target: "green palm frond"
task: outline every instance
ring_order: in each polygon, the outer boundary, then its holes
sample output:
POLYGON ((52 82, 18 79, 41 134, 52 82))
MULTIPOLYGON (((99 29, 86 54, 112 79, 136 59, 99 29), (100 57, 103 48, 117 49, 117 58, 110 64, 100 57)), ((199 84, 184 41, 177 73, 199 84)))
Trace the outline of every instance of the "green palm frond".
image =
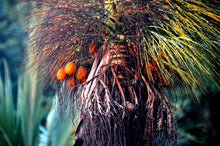
MULTIPOLYGON (((220 13, 219 8, 215 7, 212 5, 210 6, 198 1, 193 1, 189 0, 185 1, 181 0, 174 0, 170 1, 166 1, 166 4, 162 5, 160 10, 155 11, 155 20, 149 25, 143 26, 143 38, 144 44, 142 46, 146 48, 143 54, 145 60, 149 60, 149 57, 153 58, 156 62, 158 68, 162 74, 163 81, 169 83, 173 78, 175 83, 184 89, 189 94, 193 92, 199 88, 203 91, 205 91, 207 82, 212 82, 218 86, 219 82, 214 79, 214 76, 219 76, 214 65, 214 59, 219 58, 220 33, 217 26, 219 22, 220 13), (169 72, 172 68, 175 72, 169 72)), ((145 61, 148 65, 149 61, 145 61)))

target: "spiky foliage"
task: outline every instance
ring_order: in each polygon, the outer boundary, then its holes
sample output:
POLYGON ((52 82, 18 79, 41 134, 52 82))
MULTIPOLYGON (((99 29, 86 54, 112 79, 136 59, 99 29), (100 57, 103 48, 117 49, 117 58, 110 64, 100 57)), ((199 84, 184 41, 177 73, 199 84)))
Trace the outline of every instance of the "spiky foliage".
POLYGON ((79 133, 76 133, 76 137, 83 139, 85 144, 118 145, 153 145, 165 143, 168 144, 175 144, 176 140, 176 125, 171 113, 170 108, 165 95, 162 91, 163 87, 170 89, 177 86, 186 93, 190 93, 197 88, 205 89, 204 83, 211 81, 218 84, 213 78, 217 74, 211 60, 218 58, 219 48, 219 35, 218 24, 220 20, 219 8, 211 3, 191 0, 155 0, 151 1, 137 0, 136 1, 128 0, 115 1, 83 0, 78 1, 72 0, 38 0, 35 5, 37 9, 32 14, 35 18, 34 27, 30 28, 32 45, 32 54, 31 58, 35 60, 33 64, 38 67, 42 67, 42 73, 47 81, 56 81, 58 86, 57 92, 61 107, 61 114, 66 107, 65 100, 69 99, 72 110, 74 109, 76 100, 79 99, 81 107, 81 123, 83 123, 83 129, 79 123, 79 133), (78 65, 82 65, 86 66, 90 72, 86 83, 70 89, 62 82, 57 82, 55 78, 57 70, 71 60, 78 65), (97 55, 93 55, 89 54, 89 47, 92 43, 96 44, 97 55))
POLYGON ((40 140, 39 146, 51 146, 49 145, 57 146, 61 146, 59 145, 66 146, 72 146, 73 144, 73 134, 76 128, 76 124, 73 128, 70 117, 69 118, 68 114, 62 119, 62 123, 59 118, 59 114, 56 111, 56 107, 57 107, 56 103, 56 99, 54 98, 52 107, 48 115, 46 120, 46 124, 45 129, 42 125, 40 128, 41 129, 40 140))
POLYGON ((37 84, 36 73, 31 75, 30 73, 26 73, 26 77, 22 78, 21 76, 19 77, 17 99, 12 94, 12 90, 10 74, 8 66, 5 60, 3 60, 4 66, 4 74, 5 72, 4 84, 1 75, 0 78, 0 134, 0 145, 7 145, 11 146, 16 145, 22 145, 27 146, 31 145, 35 146, 38 145, 38 140, 39 128, 41 120, 42 105, 41 104, 42 99, 41 88, 37 84), (15 106, 14 101, 17 100, 17 104, 15 106))
MULTIPOLYGON (((61 123, 59 117, 55 111, 55 107, 52 108, 50 113, 47 117, 47 125, 46 127, 48 131, 40 135, 39 128, 43 129, 43 126, 40 126, 45 109, 43 109, 43 100, 42 89, 37 79, 37 73, 32 74, 29 72, 25 72, 25 74, 19 76, 18 84, 18 88, 17 99, 12 94, 12 85, 9 68, 7 62, 3 59, 4 71, 1 70, 1 74, 4 73, 4 79, 0 74, 0 145, 3 146, 16 146, 14 145, 30 146, 30 145, 34 146, 41 145, 39 146, 49 145, 53 145, 57 146, 62 145, 72 145, 73 143, 72 134, 73 128, 70 121, 65 121, 61 123), (13 104, 16 99, 17 104, 13 104)), ((1 66, 3 61, 1 59, 0 64, 1 66)))

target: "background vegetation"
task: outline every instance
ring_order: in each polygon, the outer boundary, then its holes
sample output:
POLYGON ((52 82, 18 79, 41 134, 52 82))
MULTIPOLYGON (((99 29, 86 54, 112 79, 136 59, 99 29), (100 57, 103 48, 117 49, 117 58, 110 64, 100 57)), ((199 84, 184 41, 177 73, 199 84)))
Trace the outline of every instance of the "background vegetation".
MULTIPOLYGON (((69 118, 68 120, 68 115, 64 116, 63 122, 60 121, 58 113, 56 111, 56 101, 54 99, 55 93, 52 87, 47 87, 38 82, 38 75, 36 71, 30 70, 26 71, 24 68, 24 64, 25 48, 28 44, 27 39, 27 35, 24 31, 26 26, 19 24, 29 13, 24 7, 23 5, 16 0, 0 0, 0 145, 25 145, 29 146, 34 145, 72 145, 73 139, 74 125, 73 127, 69 118)), ((177 99, 176 108, 174 111, 178 125, 178 145, 211 145, 219 143, 218 139, 220 136, 220 97, 220 91, 210 84, 207 84, 208 92, 207 94, 197 93, 200 99, 200 103, 192 102, 190 99, 182 101, 181 99, 177 99)), ((219 59, 215 61, 218 67, 219 59)), ((219 66, 217 69, 219 73, 219 66)))

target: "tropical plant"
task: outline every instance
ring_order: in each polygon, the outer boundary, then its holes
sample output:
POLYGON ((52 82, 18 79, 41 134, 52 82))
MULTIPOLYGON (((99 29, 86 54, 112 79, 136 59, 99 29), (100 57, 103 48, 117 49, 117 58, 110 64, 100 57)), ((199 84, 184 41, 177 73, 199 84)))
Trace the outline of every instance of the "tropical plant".
POLYGON ((3 82, 1 75, 0 76, 0 108, 1 106, 0 113, 1 116, 0 121, 0 131, 1 137, 0 141, 1 145, 7 144, 9 145, 13 145, 19 141, 18 135, 20 135, 19 131, 15 130, 13 131, 10 129, 15 128, 13 129, 18 129, 19 125, 18 119, 16 115, 17 114, 14 110, 13 100, 12 95, 12 90, 10 77, 8 67, 5 61, 4 60, 5 68, 5 72, 4 85, 3 82), (4 120, 3 118, 4 116, 4 120))
POLYGON ((25 73, 25 75, 19 77, 18 84, 17 95, 16 99, 12 94, 12 83, 10 77, 10 73, 9 68, 7 62, 3 59, 4 71, 5 76, 3 80, 0 74, 0 145, 11 145, 9 146, 22 145, 26 146, 35 145, 51 145, 55 146, 66 145, 73 145, 73 135, 74 129, 72 125, 71 121, 68 116, 61 122, 59 118, 59 114, 55 111, 57 107, 56 104, 51 108, 51 112, 48 114, 46 122, 46 130, 41 123, 46 112, 46 109, 42 106, 45 101, 45 97, 43 98, 42 90, 42 86, 38 82, 36 73, 33 74, 29 72, 25 73))
POLYGON ((12 89, 11 82, 8 65, 5 60, 3 60, 5 77, 3 81, 0 75, 0 102, 1 106, 0 113, 0 122, 1 142, 5 145, 27 145, 25 146, 34 145, 38 145, 38 140, 39 128, 41 121, 41 114, 42 110, 41 105, 42 96, 40 88, 37 84, 36 74, 27 73, 25 77, 19 77, 17 93, 17 98, 14 98, 12 94, 12 89), (13 102, 17 101, 16 106, 13 102), (4 85, 3 83, 4 80, 4 85))
MULTIPOLYGON (((56 97, 55 96, 53 103, 53 105, 47 117, 46 124, 46 126, 44 127, 42 126, 40 127, 41 131, 40 138, 40 142, 39 146, 72 146, 74 142, 74 140, 73 136, 77 125, 73 126, 71 117, 70 116, 68 108, 67 109, 67 113, 69 113, 65 115, 63 119, 60 119, 59 115, 56 111, 56 110, 58 106, 56 101, 56 97)), ((76 116, 75 118, 77 119, 76 116)))
POLYGON ((35 8, 29 17, 36 18, 32 22, 34 25, 29 30, 32 43, 30 57, 34 62, 30 65, 41 69, 44 79, 50 83, 55 82, 57 86, 57 92, 61 115, 63 115, 67 105, 65 101, 68 101, 73 114, 76 106, 79 105, 81 109, 81 116, 78 127, 75 134, 76 143, 82 142, 86 145, 158 145, 162 144, 169 145, 176 145, 177 135, 176 131, 177 129, 176 122, 171 112, 170 104, 174 96, 171 91, 176 87, 183 96, 190 96, 194 99, 197 99, 195 95, 197 88, 204 92, 206 89, 205 83, 210 81, 218 85, 218 81, 214 80, 218 75, 212 61, 219 57, 219 22, 220 20, 219 7, 213 4, 218 2, 191 0, 122 0, 118 1, 108 0, 104 1, 98 0, 39 0, 34 3, 35 8), (64 67, 69 62, 73 62, 77 67, 82 66, 86 67, 89 73, 85 83, 74 76, 76 74, 63 76, 63 81, 56 80, 56 74, 59 69, 64 67), (66 84, 67 79, 72 77, 75 78, 75 88, 68 88, 66 84), (167 97, 162 89, 166 89, 169 91, 167 97))

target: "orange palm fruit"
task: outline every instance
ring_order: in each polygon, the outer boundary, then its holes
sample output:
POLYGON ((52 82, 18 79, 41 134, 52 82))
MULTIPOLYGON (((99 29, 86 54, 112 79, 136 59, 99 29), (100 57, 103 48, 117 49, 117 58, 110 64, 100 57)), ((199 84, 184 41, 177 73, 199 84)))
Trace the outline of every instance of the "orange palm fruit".
POLYGON ((63 67, 59 69, 57 73, 57 79, 61 81, 63 81, 64 80, 66 76, 65 69, 63 67))
POLYGON ((95 49, 96 45, 93 43, 92 42, 89 46, 89 53, 91 54, 96 52, 95 49))
POLYGON ((153 69, 157 68, 157 63, 155 59, 152 59, 151 62, 152 62, 152 66, 153 68, 151 69, 155 68, 153 69))
POLYGON ((146 63, 143 71, 144 74, 150 74, 149 71, 155 71, 155 67, 151 64, 153 63, 149 63, 149 66, 148 63, 146 63))
POLYGON ((76 67, 74 63, 72 62, 68 62, 65 67, 65 73, 69 75, 73 74, 75 71, 75 67, 76 67))
POLYGON ((110 82, 108 78, 106 79, 106 83, 108 86, 110 82))
POLYGON ((156 53, 158 53, 160 59, 160 55, 162 58, 166 58, 165 57, 162 51, 160 50, 156 53))
POLYGON ((80 81, 83 83, 87 82, 86 81, 86 78, 85 78, 80 81))
POLYGON ((70 77, 67 81, 67 85, 69 88, 73 88, 75 85, 75 81, 74 77, 70 77))
POLYGON ((118 78, 122 79, 123 78, 125 77, 120 73, 122 72, 118 71, 118 78))
POLYGON ((77 79, 81 80, 87 77, 87 69, 82 66, 80 66, 77 71, 76 76, 77 79))

